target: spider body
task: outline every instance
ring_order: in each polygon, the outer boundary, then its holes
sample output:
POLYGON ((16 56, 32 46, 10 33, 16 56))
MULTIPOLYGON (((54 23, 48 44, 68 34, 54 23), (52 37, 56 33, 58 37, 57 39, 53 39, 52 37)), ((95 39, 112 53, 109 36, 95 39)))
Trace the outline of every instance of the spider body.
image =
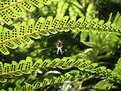
POLYGON ((60 53, 61 55, 65 52, 62 50, 63 46, 63 42, 59 40, 56 42, 57 53, 56 51, 57 55, 60 53))

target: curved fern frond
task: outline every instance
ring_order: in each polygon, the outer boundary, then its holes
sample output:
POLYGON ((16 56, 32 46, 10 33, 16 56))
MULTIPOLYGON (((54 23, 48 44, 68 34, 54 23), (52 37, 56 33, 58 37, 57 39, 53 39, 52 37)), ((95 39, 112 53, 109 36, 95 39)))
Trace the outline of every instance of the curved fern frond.
MULTIPOLYGON (((47 78, 45 78, 39 81, 33 83, 33 84, 26 83, 25 82, 23 86, 20 86, 20 84, 18 84, 19 86, 14 87, 16 88, 9 87, 8 90, 9 91, 19 91, 17 90, 26 91, 34 91, 34 90, 39 88, 42 87, 49 85, 55 85, 53 84, 63 83, 65 81, 72 80, 72 77, 74 81, 74 78, 78 77, 82 77, 81 76, 79 73, 81 72, 77 71, 73 71, 71 72, 67 73, 69 74, 62 75, 58 77, 53 76, 51 79, 47 78)), ((1 91, 3 91, 3 89, 0 90, 1 91)), ((84 75, 83 73, 82 75, 84 75)))
POLYGON ((96 64, 92 64, 91 61, 87 60, 88 61, 81 60, 83 59, 77 60, 76 57, 65 57, 61 59, 57 58, 53 60, 47 59, 45 60, 37 59, 35 63, 34 64, 31 57, 27 57, 26 60, 22 60, 18 63, 14 61, 13 60, 11 64, 9 63, 4 63, 4 65, 1 61, 0 64, 0 77, 7 78, 7 77, 11 78, 13 76, 19 76, 23 74, 28 74, 32 71, 34 71, 38 69, 45 68, 49 67, 54 68, 58 67, 62 69, 67 69, 71 67, 79 67, 80 69, 85 67, 89 69, 92 69, 96 67, 98 65, 96 64))
POLYGON ((64 16, 63 18, 57 17, 53 18, 52 16, 48 16, 46 19, 42 17, 41 16, 35 24, 35 19, 29 19, 27 23, 25 22, 14 24, 14 28, 11 30, 10 30, 6 28, 2 28, 4 27, 0 26, 0 51, 4 54, 6 55, 10 53, 6 47, 8 47, 12 49, 14 49, 21 45, 26 44, 30 44, 34 42, 29 38, 31 37, 36 39, 41 38, 41 35, 43 35, 47 36, 51 33, 55 34, 55 33, 64 31, 66 32, 70 30, 72 30, 72 32, 75 32, 75 29, 78 29, 80 31, 93 31, 106 32, 119 33, 120 35, 120 28, 119 28, 116 26, 112 26, 111 22, 109 21, 105 23, 104 22, 103 20, 99 20, 96 18, 92 20, 91 20, 87 18, 81 18, 76 21, 76 19, 70 19, 70 21, 68 16, 64 16))
POLYGON ((113 71, 112 70, 112 75, 116 76, 116 79, 120 79, 118 82, 121 83, 121 80, 120 82, 121 78, 121 72, 120 74, 121 68, 121 59, 120 57, 118 61, 115 65, 115 67, 113 71))
MULTIPOLYGON (((54 76, 50 78, 47 78, 47 77, 43 79, 38 80, 40 81, 35 81, 33 84, 25 83, 25 85, 17 87, 14 88, 14 91, 22 89, 22 91, 24 90, 27 91, 38 89, 38 88, 43 87, 50 85, 59 84, 60 83, 64 83, 66 81, 75 81, 75 79, 80 78, 81 79, 88 78, 97 77, 97 78, 101 76, 99 75, 98 74, 98 70, 96 74, 93 73, 95 72, 90 73, 89 71, 83 70, 84 71, 80 70, 82 71, 77 70, 73 70, 73 71, 67 73, 59 76, 58 77, 54 76)), ((97 69, 101 69, 99 70, 102 72, 105 70, 106 71, 105 67, 101 67, 97 69)), ((104 80, 105 78, 104 77, 106 77, 107 81, 109 80, 107 78, 109 77, 104 76, 103 77, 104 80)), ((105 73, 100 73, 103 74, 105 73)))
POLYGON ((111 74, 112 71, 110 69, 106 69, 106 67, 102 66, 100 67, 99 68, 97 63, 93 63, 89 60, 77 59, 78 58, 75 56, 70 57, 65 57, 61 59, 57 58, 53 60, 47 59, 44 60, 40 59, 36 59, 36 61, 34 64, 31 57, 27 57, 26 60, 22 60, 18 63, 14 61, 13 60, 11 64, 9 63, 4 63, 4 65, 1 61, 0 64, 0 78, 6 80, 3 78, 13 78, 15 76, 20 76, 25 74, 29 74, 33 71, 35 71, 39 69, 48 68, 55 68, 57 67, 63 69, 68 69, 72 67, 74 67, 78 68, 80 72, 90 73, 87 75, 91 74, 89 75, 95 74, 96 77, 96 74, 101 74, 99 75, 98 76, 103 78, 112 80, 113 81, 118 81, 113 79, 116 77, 112 75, 111 74))
POLYGON ((3 0, 1 1, 0 2, 0 20, 1 20, 6 23, 8 24, 12 24, 14 22, 10 19, 12 18, 16 18, 15 19, 21 16, 24 16, 26 14, 26 10, 27 11, 31 12, 35 10, 35 7, 33 5, 37 6, 38 8, 42 1, 44 4, 49 4, 53 1, 51 0, 38 0, 40 1, 36 0, 4 0, 6 1, 3 0))

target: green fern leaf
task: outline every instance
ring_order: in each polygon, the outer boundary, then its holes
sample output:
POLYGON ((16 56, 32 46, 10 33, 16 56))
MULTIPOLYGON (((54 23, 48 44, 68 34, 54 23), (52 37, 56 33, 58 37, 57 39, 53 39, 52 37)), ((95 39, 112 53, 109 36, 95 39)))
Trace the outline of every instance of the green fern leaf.
POLYGON ((4 11, 0 11, 0 19, 4 21, 3 22, 7 23, 8 24, 12 24, 13 23, 11 19, 9 18, 9 14, 7 14, 5 10, 4 11))
POLYGON ((57 32, 58 27, 59 29, 59 23, 61 19, 62 18, 60 18, 56 16, 53 20, 51 26, 48 28, 50 28, 49 32, 53 34, 56 34, 57 32))
POLYGON ((30 2, 34 5, 38 7, 41 7, 42 5, 42 3, 40 1, 36 0, 30 0, 30 2))
POLYGON ((14 24, 14 28, 11 30, 10 30, 6 28, 2 28, 4 27, 0 26, 1 31, 0 32, 0 48, 2 53, 6 55, 10 53, 9 52, 6 47, 6 46, 13 49, 18 48, 16 47, 26 44, 30 44, 34 42, 29 38, 31 37, 36 39, 41 38, 41 35, 43 35, 47 36, 51 33, 56 34, 54 33, 65 31, 69 31, 71 28, 74 33, 76 28, 77 29, 81 31, 97 31, 102 32, 100 31, 109 32, 120 33, 120 29, 116 27, 114 28, 112 28, 111 23, 110 21, 104 24, 104 21, 102 20, 98 20, 97 18, 93 20, 91 20, 87 18, 85 19, 84 17, 79 19, 76 22, 75 20, 77 19, 70 19, 70 21, 68 16, 64 16, 62 19, 58 17, 52 18, 54 17, 50 16, 46 18, 40 17, 36 24, 35 24, 35 20, 32 19, 28 20, 28 23, 24 22, 16 24, 14 24), (74 22, 75 21, 75 25, 74 22), (35 25, 35 27, 33 26, 35 25))
POLYGON ((95 90, 93 91, 98 90, 110 90, 112 85, 114 85, 108 81, 104 80, 103 80, 101 81, 100 81, 96 84, 94 88, 95 90))
POLYGON ((13 18, 15 19, 19 17, 25 16, 26 12, 27 11, 31 12, 35 10, 35 7, 31 4, 33 4, 39 7, 39 5, 42 1, 44 4, 49 4, 53 1, 51 0, 41 0, 39 1, 35 0, 37 1, 33 0, 29 1, 31 0, 4 0, 6 1, 1 1, 0 4, 0 19, 7 24, 11 24, 14 22, 10 19, 13 18))
POLYGON ((41 59, 39 59, 34 63, 33 68, 36 69, 40 67, 40 63, 41 65, 43 60, 41 59))
POLYGON ((3 74, 3 64, 4 63, 0 62, 0 74, 3 74))
POLYGON ((24 8, 26 10, 31 12, 35 10, 35 7, 32 5, 31 5, 29 1, 22 1, 24 2, 20 3, 20 6, 24 8))
POLYGON ((52 4, 50 3, 54 0, 42 0, 43 3, 47 5, 52 4))
MULTIPOLYGON (((119 58, 117 64, 116 62, 115 67, 113 71, 112 70, 112 75, 116 77, 117 78, 119 78, 116 80, 120 79, 121 81, 121 71, 120 73, 121 69, 121 58, 119 58)), ((119 82, 121 82, 120 80, 119 82)))
POLYGON ((35 26, 35 31, 36 31, 43 35, 49 35, 47 31, 48 30, 44 30, 43 27, 45 24, 45 18, 41 17, 40 17, 35 26))

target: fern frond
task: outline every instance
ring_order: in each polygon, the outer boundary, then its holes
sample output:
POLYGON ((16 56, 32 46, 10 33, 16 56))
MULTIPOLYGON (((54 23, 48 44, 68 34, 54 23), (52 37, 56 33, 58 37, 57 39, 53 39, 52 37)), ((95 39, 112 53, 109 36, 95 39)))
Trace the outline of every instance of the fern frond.
POLYGON ((121 68, 121 59, 120 57, 118 61, 115 65, 115 67, 113 71, 112 70, 112 75, 117 77, 116 78, 116 79, 120 79, 118 82, 121 83, 121 80, 120 82, 121 78, 121 72, 120 74, 121 68))
POLYGON ((54 76, 50 78, 45 78, 33 83, 34 84, 25 83, 25 85, 13 88, 13 90, 11 87, 12 91, 13 91, 14 88, 14 91, 19 90, 25 91, 23 90, 27 91, 30 91, 30 89, 33 90, 37 89, 41 87, 45 87, 45 86, 57 84, 62 83, 66 81, 70 81, 69 80, 73 81, 77 78, 83 78, 88 77, 88 78, 92 76, 90 75, 86 75, 89 73, 85 72, 81 72, 77 70, 73 70, 75 71, 72 71, 63 75, 61 75, 57 77, 54 76))
POLYGON ((6 47, 8 47, 14 49, 23 44, 30 44, 34 42, 29 38, 32 37, 36 39, 41 38, 41 35, 43 35, 47 36, 51 33, 55 34, 55 33, 64 31, 66 32, 70 30, 72 30, 72 32, 75 32, 75 29, 78 29, 80 31, 90 31, 107 32, 111 32, 115 34, 117 33, 120 34, 120 28, 117 28, 117 26, 112 26, 111 22, 109 21, 105 23, 104 24, 104 20, 99 20, 96 18, 92 20, 91 20, 87 18, 81 18, 76 21, 76 19, 70 19, 69 21, 69 16, 64 16, 63 18, 57 17, 53 18, 52 16, 48 16, 47 19, 40 17, 36 23, 34 19, 30 19, 29 18, 28 23, 24 22, 16 24, 14 24, 14 28, 11 30, 10 30, 6 28, 2 28, 4 27, 0 26, 0 51, 4 54, 6 55, 10 53, 9 52, 6 47))
MULTIPOLYGON (((26 88, 27 91, 31 89, 32 90, 39 89, 37 88, 44 87, 50 85, 52 85, 62 83, 66 81, 75 81, 75 79, 80 78, 80 79, 89 78, 96 77, 100 77, 100 75, 98 75, 98 70, 96 74, 93 73, 95 72, 91 72, 91 74, 89 70, 88 71, 83 69, 83 70, 78 71, 80 70, 74 70, 65 74, 61 75, 57 77, 54 76, 50 78, 47 78, 47 77, 43 79, 38 80, 40 81, 36 81, 32 84, 27 83, 26 82, 24 86, 19 86, 19 88, 17 87, 14 88, 15 91, 20 89, 24 90, 26 88)), ((103 72, 105 70, 106 71, 105 67, 101 67, 98 69, 102 69, 99 71, 103 72)), ((104 78, 105 77, 107 76, 104 76, 103 75, 103 79, 107 79, 108 78, 104 78)), ((105 73, 100 73, 103 74, 105 73)))
POLYGON ((1 61, 0 64, 0 69, 1 67, 0 72, 1 72, 0 74, 0 78, 2 79, 7 78, 5 79, 9 78, 13 78, 15 76, 20 76, 25 74, 29 74, 33 71, 35 71, 39 69, 46 68, 55 68, 57 67, 61 69, 68 69, 72 67, 75 67, 79 69, 79 71, 87 73, 90 73, 86 75, 90 75, 89 76, 93 74, 94 76, 94 74, 104 79, 104 78, 106 79, 110 79, 112 81, 118 81, 113 79, 116 77, 112 75, 111 74, 112 71, 110 69, 106 69, 106 67, 104 66, 98 67, 98 64, 97 63, 93 63, 89 60, 77 59, 78 58, 75 56, 70 57, 65 57, 61 59, 57 58, 53 60, 47 59, 44 60, 40 59, 36 59, 36 61, 34 64, 31 57, 27 57, 26 60, 22 60, 18 63, 14 61, 13 60, 11 64, 7 63, 4 63, 4 65, 1 61), (98 74, 100 75, 97 75, 98 74))
POLYGON ((110 90, 113 84, 114 83, 111 83, 107 80, 102 80, 98 82, 94 87, 95 90, 110 90))
POLYGON ((9 78, 13 76, 20 76, 22 72, 22 74, 28 74, 32 71, 34 71, 38 69, 45 68, 49 67, 54 68, 58 67, 63 69, 67 69, 71 67, 79 67, 80 69, 85 67, 87 68, 88 66, 88 69, 92 69, 96 67, 97 66, 95 63, 95 65, 90 62, 92 61, 86 60, 88 61, 81 60, 83 59, 77 60, 76 57, 65 57, 61 59, 57 58, 53 60, 47 59, 45 60, 39 59, 38 58, 34 64, 31 57, 27 57, 26 60, 22 60, 18 63, 14 61, 13 60, 11 64, 7 63, 4 63, 4 65, 1 61, 0 64, 0 77, 6 78, 9 77, 9 78))
POLYGON ((46 77, 42 79, 36 81, 35 80, 33 84, 29 84, 29 87, 26 87, 26 85, 28 86, 25 82, 25 85, 23 86, 16 87, 13 89, 37 89, 41 87, 47 86, 48 85, 52 85, 60 83, 63 83, 65 81, 69 81, 67 80, 73 81, 78 78, 82 79, 85 78, 93 78, 91 77, 101 78, 102 80, 106 79, 107 81, 116 82, 120 82, 121 80, 120 78, 115 78, 118 76, 113 74, 112 75, 112 70, 108 69, 107 70, 105 66, 102 66, 98 67, 98 63, 93 63, 89 60, 87 60, 79 59, 78 57, 74 56, 70 57, 65 57, 61 59, 57 58, 53 60, 48 59, 44 60, 40 59, 36 59, 36 61, 37 62, 33 63, 33 59, 31 57, 27 57, 26 60, 22 60, 18 63, 14 61, 13 60, 11 64, 9 63, 4 63, 0 62, 0 82, 2 83, 6 83, 8 78, 14 78, 16 76, 20 76, 26 74, 31 74, 32 71, 35 71, 39 69, 41 70, 43 68, 55 68, 57 67, 64 70, 64 69, 68 69, 72 67, 74 67, 78 68, 77 70, 73 70, 64 74, 61 75, 57 77, 56 76, 52 76, 51 78, 46 77), (31 87, 33 88, 30 88, 31 87))
POLYGON ((34 0, 4 0, 6 1, 2 0, 0 3, 0 20, 1 20, 7 24, 11 24, 14 22, 10 19, 12 18, 16 18, 15 19, 19 17, 25 16, 26 11, 27 11, 31 12, 35 10, 35 7, 32 5, 38 6, 39 8, 39 3, 40 5, 42 1, 44 4, 49 4, 53 1, 51 0, 38 0, 40 1, 34 0))

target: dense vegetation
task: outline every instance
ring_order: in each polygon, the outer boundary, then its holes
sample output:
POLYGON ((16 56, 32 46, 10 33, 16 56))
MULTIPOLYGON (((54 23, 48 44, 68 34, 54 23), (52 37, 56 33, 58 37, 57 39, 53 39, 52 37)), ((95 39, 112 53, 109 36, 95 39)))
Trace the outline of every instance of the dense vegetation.
POLYGON ((121 8, 121 0, 0 0, 0 91, 112 91, 116 90, 117 91, 121 89, 121 41, 121 14, 120 16, 121 8), (58 43, 59 41, 60 45, 58 43))

